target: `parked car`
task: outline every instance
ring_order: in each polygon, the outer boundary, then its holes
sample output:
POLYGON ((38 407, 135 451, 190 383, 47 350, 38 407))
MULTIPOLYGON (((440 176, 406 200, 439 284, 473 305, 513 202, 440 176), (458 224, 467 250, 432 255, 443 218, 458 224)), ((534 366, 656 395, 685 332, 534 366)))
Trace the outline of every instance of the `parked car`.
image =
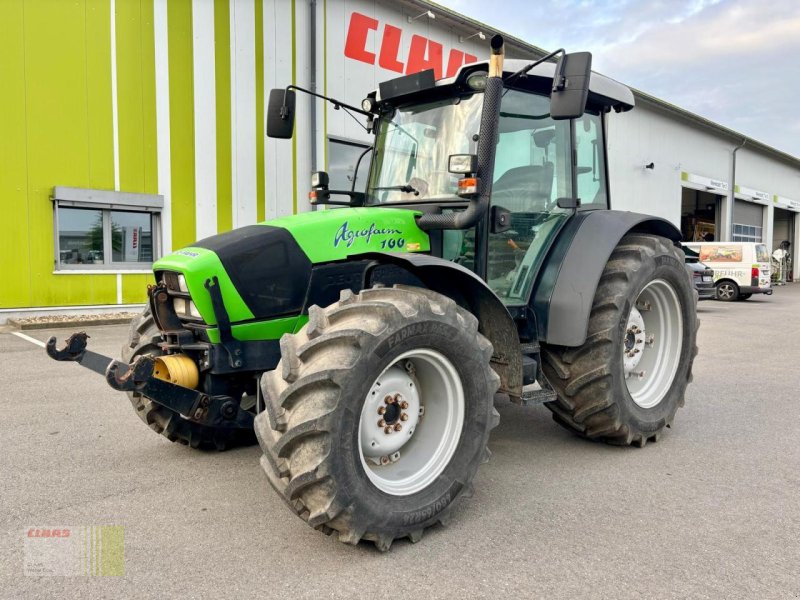
POLYGON ((765 244, 752 242, 684 242, 683 247, 697 253, 699 261, 714 269, 715 299, 723 301, 746 300, 754 294, 771 295, 773 291, 770 282, 770 255, 765 244))
POLYGON ((714 299, 716 294, 714 283, 714 271, 699 260, 699 254, 693 250, 684 246, 683 248, 685 256, 685 267, 698 293, 698 300, 714 299))

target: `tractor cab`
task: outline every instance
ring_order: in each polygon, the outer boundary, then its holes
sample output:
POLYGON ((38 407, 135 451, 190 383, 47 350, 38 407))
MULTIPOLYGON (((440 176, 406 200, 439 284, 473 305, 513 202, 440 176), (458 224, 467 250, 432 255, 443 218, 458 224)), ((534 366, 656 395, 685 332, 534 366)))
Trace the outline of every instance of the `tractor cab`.
MULTIPOLYGON (((454 77, 435 81, 431 70, 384 82, 362 102, 360 111, 366 116, 375 141, 363 157, 370 154, 371 163, 365 187, 357 190, 355 178, 350 190, 329 190, 327 173, 314 173, 310 198, 312 204, 405 208, 421 212, 416 224, 430 234, 432 254, 461 265, 480 275, 503 302, 509 305, 525 305, 545 255, 566 221, 578 210, 609 209, 603 118, 609 110, 626 111, 634 106, 633 96, 628 88, 604 76, 590 72, 591 54, 563 54, 558 62, 504 60, 500 76, 493 77, 501 86, 494 144, 481 139, 481 123, 488 108, 485 99, 491 60, 463 66, 454 77), (486 205, 474 219, 458 220, 482 194, 486 205)), ((273 91, 270 126, 277 137, 291 136, 294 99, 284 90, 273 91)))

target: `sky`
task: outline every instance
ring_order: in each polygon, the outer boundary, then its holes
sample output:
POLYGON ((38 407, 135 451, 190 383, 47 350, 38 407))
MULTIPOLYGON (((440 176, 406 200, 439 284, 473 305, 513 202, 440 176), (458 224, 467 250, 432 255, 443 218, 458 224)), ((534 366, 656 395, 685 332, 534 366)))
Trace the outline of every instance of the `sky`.
POLYGON ((547 50, 563 47, 568 51, 590 51, 593 55, 593 69, 615 79, 763 142, 796 157, 800 157, 800 0, 449 0, 436 0, 442 5, 547 50))

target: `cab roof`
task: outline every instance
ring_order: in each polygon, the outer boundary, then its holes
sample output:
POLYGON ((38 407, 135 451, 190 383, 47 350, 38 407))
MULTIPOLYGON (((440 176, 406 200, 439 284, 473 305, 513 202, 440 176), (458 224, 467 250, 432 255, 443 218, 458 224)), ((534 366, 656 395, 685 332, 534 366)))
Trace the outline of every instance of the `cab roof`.
MULTIPOLYGON (((632 109, 635 104, 633 93, 628 87, 610 78, 596 72, 592 71, 589 86, 589 105, 599 105, 620 112, 632 109)), ((442 88, 466 82, 467 76, 472 73, 482 71, 488 71, 488 61, 480 61, 461 66, 454 76, 440 79, 435 82, 435 88, 442 88)), ((556 63, 546 62, 538 65, 528 72, 525 77, 551 82, 555 73, 556 63)), ((531 60, 515 59, 505 59, 504 64, 504 80, 533 62, 531 60)), ((379 90, 374 93, 377 100, 382 100, 379 90)), ((521 76, 517 81, 524 81, 521 76)))

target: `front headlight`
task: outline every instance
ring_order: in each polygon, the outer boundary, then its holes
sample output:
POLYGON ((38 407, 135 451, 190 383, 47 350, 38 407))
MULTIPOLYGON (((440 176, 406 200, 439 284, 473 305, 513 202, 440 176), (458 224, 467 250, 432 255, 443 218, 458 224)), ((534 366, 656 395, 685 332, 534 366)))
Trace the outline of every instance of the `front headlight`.
POLYGON ((173 306, 176 313, 179 317, 187 317, 201 319, 202 317, 193 301, 182 298, 173 298, 173 306))

